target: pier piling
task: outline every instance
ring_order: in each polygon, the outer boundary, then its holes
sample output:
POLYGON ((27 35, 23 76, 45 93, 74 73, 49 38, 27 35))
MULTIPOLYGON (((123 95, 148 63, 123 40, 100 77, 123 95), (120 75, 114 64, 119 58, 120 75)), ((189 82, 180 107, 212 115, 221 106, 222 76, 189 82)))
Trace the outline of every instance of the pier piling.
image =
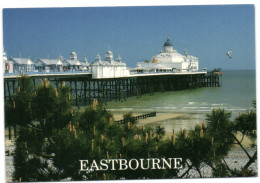
MULTIPOLYGON (((93 79, 91 74, 79 75, 59 75, 55 76, 44 74, 46 75, 42 75, 32 76, 33 86, 36 87, 40 82, 40 80, 46 78, 56 87, 64 82, 70 87, 72 95, 74 99, 74 103, 76 106, 83 105, 87 105, 92 103, 93 99, 96 99, 101 102, 104 103, 115 100, 116 101, 125 101, 129 97, 135 96, 140 99, 143 94, 148 94, 152 95, 156 92, 164 92, 169 91, 190 89, 194 89, 202 87, 221 87, 221 75, 211 72, 206 74, 205 73, 183 74, 172 74, 172 73, 161 75, 154 75, 144 76, 142 75, 118 78, 111 78, 93 79)), ((4 84, 5 96, 4 94, 5 101, 12 101, 12 96, 17 89, 18 85, 17 77, 7 78, 9 77, 4 78, 4 84)))

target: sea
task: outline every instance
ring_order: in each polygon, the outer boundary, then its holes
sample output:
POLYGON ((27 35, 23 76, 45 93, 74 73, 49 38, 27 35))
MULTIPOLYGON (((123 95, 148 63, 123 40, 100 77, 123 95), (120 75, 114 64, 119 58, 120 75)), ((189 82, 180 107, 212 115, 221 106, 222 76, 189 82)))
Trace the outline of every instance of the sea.
POLYGON ((163 113, 171 113, 182 114, 179 117, 162 120, 146 124, 150 126, 160 125, 164 126, 167 132, 171 132, 173 128, 177 130, 185 128, 189 129, 194 127, 197 124, 201 124, 206 119, 206 115, 210 113, 214 109, 220 108, 232 113, 232 120, 240 113, 244 113, 253 108, 253 103, 256 99, 256 75, 255 70, 224 70, 222 76, 222 87, 205 87, 192 90, 172 91, 167 91, 163 93, 158 92, 153 95, 148 94, 142 95, 142 98, 132 97, 128 98, 127 101, 121 102, 108 102, 108 108, 113 112, 119 112, 148 113, 154 111, 159 115, 163 113))

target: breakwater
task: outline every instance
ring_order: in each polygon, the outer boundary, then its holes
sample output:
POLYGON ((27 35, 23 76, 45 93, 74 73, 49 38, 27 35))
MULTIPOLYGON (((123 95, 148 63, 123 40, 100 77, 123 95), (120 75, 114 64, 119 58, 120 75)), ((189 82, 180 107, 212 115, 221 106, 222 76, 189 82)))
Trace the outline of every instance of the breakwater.
MULTIPOLYGON (((155 117, 156 116, 156 112, 152 112, 150 113, 139 115, 134 117, 135 119, 135 120, 148 118, 149 117, 155 117)), ((127 123, 122 119, 120 120, 114 121, 119 124, 122 124, 127 123)))

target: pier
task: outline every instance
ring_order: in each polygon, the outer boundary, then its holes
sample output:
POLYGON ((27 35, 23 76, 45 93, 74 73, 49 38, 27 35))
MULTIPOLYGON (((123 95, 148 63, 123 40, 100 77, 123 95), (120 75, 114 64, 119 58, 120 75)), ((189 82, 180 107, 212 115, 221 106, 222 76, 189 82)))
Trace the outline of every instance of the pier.
POLYGON ((70 53, 70 59, 66 60, 61 56, 57 59, 38 59, 34 62, 27 58, 11 58, 7 61, 7 56, 5 56, 5 69, 6 73, 4 76, 4 97, 5 101, 12 101, 12 96, 18 86, 17 80, 20 76, 12 73, 28 72, 25 74, 31 77, 35 88, 44 78, 49 80, 56 88, 63 83, 70 87, 74 102, 76 106, 91 104, 94 98, 100 103, 105 104, 110 101, 124 101, 131 97, 135 97, 139 98, 146 94, 152 95, 156 92, 161 92, 201 88, 202 87, 220 87, 222 74, 218 68, 208 73, 205 68, 200 72, 198 58, 188 54, 186 49, 184 56, 175 50, 169 36, 163 45, 163 49, 158 54, 154 55, 150 61, 144 62, 138 62, 136 68, 127 68, 126 62, 122 62, 122 58, 119 56, 114 60, 112 51, 109 49, 105 54, 105 60, 98 54, 93 62, 89 64, 86 58, 82 61, 78 60, 77 55, 74 51, 70 53))
MULTIPOLYGON (((56 87, 64 82, 68 86, 69 86, 76 106, 92 104, 93 99, 97 99, 100 103, 105 104, 110 101, 124 101, 133 96, 140 98, 144 94, 148 94, 152 95, 156 92, 161 92, 181 90, 189 89, 190 90, 203 87, 221 87, 221 82, 222 74, 214 72, 206 72, 181 72, 173 73, 175 72, 139 73, 132 74, 126 77, 108 78, 92 78, 92 74, 90 72, 66 73, 51 73, 25 74, 31 77, 35 88, 40 82, 40 80, 46 78, 56 87)), ((5 101, 11 101, 13 93, 17 90, 18 85, 17 78, 21 77, 17 75, 4 75, 4 97, 5 101)))

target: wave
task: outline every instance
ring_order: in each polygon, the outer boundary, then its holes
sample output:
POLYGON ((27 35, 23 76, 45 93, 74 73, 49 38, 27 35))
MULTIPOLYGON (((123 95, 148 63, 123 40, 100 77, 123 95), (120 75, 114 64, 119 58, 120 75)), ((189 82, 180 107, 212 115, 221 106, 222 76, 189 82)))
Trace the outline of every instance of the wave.
POLYGON ((177 109, 177 107, 155 107, 155 109, 177 109))
POLYGON ((213 106, 222 106, 226 104, 221 103, 219 104, 210 104, 213 106))
POLYGON ((211 112, 213 110, 209 109, 201 109, 196 111, 203 112, 211 112))
POLYGON ((197 102, 188 102, 189 105, 192 105, 196 103, 197 102))
POLYGON ((196 107, 183 107, 183 109, 196 109, 200 107, 198 107, 194 106, 196 107))

